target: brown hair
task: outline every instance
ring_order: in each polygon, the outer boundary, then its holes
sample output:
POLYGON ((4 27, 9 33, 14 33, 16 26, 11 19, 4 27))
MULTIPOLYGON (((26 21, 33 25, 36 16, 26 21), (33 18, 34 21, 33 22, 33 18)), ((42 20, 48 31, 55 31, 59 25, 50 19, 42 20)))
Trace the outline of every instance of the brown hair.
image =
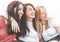
MULTIPOLYGON (((31 31, 29 30, 27 25, 26 14, 27 6, 33 6, 31 7, 35 10, 34 6, 32 4, 28 3, 24 4, 24 10, 23 8, 24 13, 21 18, 21 24, 22 28, 20 29, 21 31, 21 35, 24 37, 28 31, 29 32, 31 31)), ((36 31, 35 20, 34 18, 33 20, 32 23, 33 21, 33 26, 36 31)))
MULTIPOLYGON (((37 6, 36 9, 36 27, 38 32, 41 38, 43 30, 41 28, 40 22, 41 23, 39 20, 39 19, 41 12, 40 8, 43 7, 41 8, 45 8, 42 6, 37 6)), ((46 30, 48 27, 48 20, 46 20, 45 24, 46 30)))

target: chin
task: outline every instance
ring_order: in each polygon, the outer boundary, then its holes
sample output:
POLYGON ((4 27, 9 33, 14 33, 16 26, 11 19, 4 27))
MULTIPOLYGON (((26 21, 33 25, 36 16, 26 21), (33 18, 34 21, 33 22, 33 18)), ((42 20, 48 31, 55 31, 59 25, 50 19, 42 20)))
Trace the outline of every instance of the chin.
POLYGON ((35 18, 35 16, 31 17, 34 18, 35 18))
POLYGON ((33 18, 35 18, 35 16, 30 17, 33 18))
POLYGON ((21 19, 21 17, 18 18, 21 19))

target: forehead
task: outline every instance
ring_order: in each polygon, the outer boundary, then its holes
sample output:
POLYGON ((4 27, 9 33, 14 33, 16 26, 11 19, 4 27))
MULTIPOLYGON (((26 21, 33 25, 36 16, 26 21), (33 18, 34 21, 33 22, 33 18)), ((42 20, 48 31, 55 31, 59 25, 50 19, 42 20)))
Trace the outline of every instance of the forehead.
POLYGON ((40 7, 41 14, 42 12, 46 12, 46 9, 42 7, 40 7))
POLYGON ((23 5, 21 4, 19 4, 19 8, 23 8, 23 5))
POLYGON ((34 9, 33 8, 30 4, 29 6, 28 4, 27 9, 32 9, 30 8, 34 9))

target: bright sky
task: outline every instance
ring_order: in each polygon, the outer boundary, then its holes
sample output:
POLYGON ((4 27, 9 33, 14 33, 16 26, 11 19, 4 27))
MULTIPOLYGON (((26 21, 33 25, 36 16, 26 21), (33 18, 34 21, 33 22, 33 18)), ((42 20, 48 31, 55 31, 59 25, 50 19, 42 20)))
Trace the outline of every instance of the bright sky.
MULTIPOLYGON (((21 1, 23 3, 32 3, 35 7, 39 5, 40 6, 44 6, 46 9, 49 17, 53 17, 60 18, 60 11, 59 13, 60 9, 60 0, 18 0, 21 1)), ((13 0, 1 0, 0 3, 0 15, 6 15, 6 9, 8 4, 12 1, 15 1, 13 0)))

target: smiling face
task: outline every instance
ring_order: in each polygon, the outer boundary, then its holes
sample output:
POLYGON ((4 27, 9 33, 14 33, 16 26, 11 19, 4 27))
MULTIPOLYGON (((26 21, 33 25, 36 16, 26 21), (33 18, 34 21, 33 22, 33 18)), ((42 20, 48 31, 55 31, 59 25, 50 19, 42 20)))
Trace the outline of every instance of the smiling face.
POLYGON ((21 3, 19 6, 18 12, 20 20, 23 14, 23 5, 21 3))
POLYGON ((28 19, 32 19, 35 18, 35 12, 34 8, 30 5, 28 5, 26 11, 26 16, 28 19))
MULTIPOLYGON (((23 11, 23 5, 21 4, 19 4, 18 12, 20 20, 24 12, 23 11)), ((16 14, 16 8, 15 6, 14 11, 16 14)))
POLYGON ((44 7, 40 7, 41 14, 40 15, 40 20, 47 20, 47 16, 46 9, 44 7))

